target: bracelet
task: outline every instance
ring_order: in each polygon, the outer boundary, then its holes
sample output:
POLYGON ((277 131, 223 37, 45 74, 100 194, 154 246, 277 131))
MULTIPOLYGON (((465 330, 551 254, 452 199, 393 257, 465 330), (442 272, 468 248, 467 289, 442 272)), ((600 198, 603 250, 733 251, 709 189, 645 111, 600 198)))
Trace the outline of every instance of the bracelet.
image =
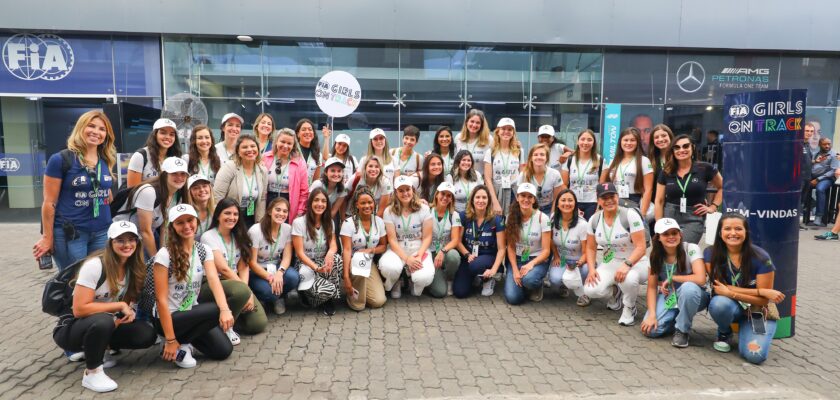
POLYGON ((177 341, 174 337, 173 339, 166 339, 166 343, 173 343, 177 341))

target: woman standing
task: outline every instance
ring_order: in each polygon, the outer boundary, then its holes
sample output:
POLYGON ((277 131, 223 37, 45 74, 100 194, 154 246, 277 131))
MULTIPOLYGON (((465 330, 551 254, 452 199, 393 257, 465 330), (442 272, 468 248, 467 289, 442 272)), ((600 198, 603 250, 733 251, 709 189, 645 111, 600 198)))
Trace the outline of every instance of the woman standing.
MULTIPOLYGON (((453 143, 453 136, 451 128, 447 126, 442 126, 437 130, 434 138, 431 152, 439 155, 443 161, 443 174, 447 174, 451 173, 455 155, 457 151, 453 143)), ((427 152, 426 156, 429 156, 430 153, 427 152)))
MULTIPOLYGON (((467 114, 461 130, 455 141, 456 150, 467 150, 472 155, 472 159, 477 163, 476 170, 480 171, 484 171, 484 164, 485 154, 493 148, 493 141, 485 115, 481 110, 475 109, 471 109, 467 114)), ((452 168, 458 165, 456 159, 452 168)))
POLYGON ((700 248, 695 244, 683 242, 680 227, 674 219, 662 218, 656 222, 650 259, 651 266, 647 290, 647 304, 648 310, 641 326, 642 333, 651 338, 660 337, 673 331, 672 345, 681 348, 689 346, 689 334, 694 316, 709 305, 709 295, 705 289, 706 273, 700 248))
POLYGON ((240 116, 234 113, 228 113, 222 117, 220 129, 221 131, 221 141, 215 145, 216 152, 223 164, 227 161, 233 159, 235 155, 235 145, 240 135, 244 119, 240 116))
POLYGON ((590 305, 590 299, 584 292, 583 283, 589 275, 589 264, 585 251, 588 237, 587 228, 587 221, 580 217, 574 192, 567 188, 560 192, 555 201, 551 222, 552 230, 552 261, 549 273, 549 281, 551 285, 560 288, 562 297, 566 297, 571 289, 578 298, 577 305, 583 307, 590 305))
POLYGON ((325 172, 319 180, 312 183, 311 191, 320 188, 327 192, 330 204, 331 212, 331 218, 338 220, 337 216, 344 216, 345 200, 348 195, 348 191, 344 184, 344 173, 345 165, 339 158, 330 158, 323 165, 325 172))
POLYGON ((555 129, 550 125, 543 125, 539 127, 538 134, 538 142, 547 146, 550 150, 550 154, 548 160, 548 167, 555 170, 559 173, 562 171, 562 166, 573 153, 571 149, 558 141, 555 137, 555 129))
POLYGON ((245 221, 246 226, 252 226, 257 220, 261 220, 265 212, 265 208, 268 182, 267 173, 261 162, 261 155, 258 150, 258 144, 254 136, 246 135, 237 139, 235 148, 236 152, 231 161, 223 164, 215 180, 213 190, 214 198, 218 199, 231 198, 239 204, 240 214, 245 221))
POLYGON ((257 140, 260 154, 265 154, 271 152, 273 148, 272 143, 276 127, 273 117, 267 113, 260 113, 256 118, 253 124, 253 133, 257 140))
POLYGON ((577 147, 573 156, 563 165, 562 176, 563 182, 567 182, 569 188, 573 190, 579 202, 578 206, 584 213, 584 218, 589 219, 594 213, 597 207, 596 189, 602 169, 603 160, 599 154, 596 138, 593 131, 586 129, 578 134, 577 147))
POLYGON ((212 133, 207 125, 198 125, 193 130, 189 144, 189 153, 181 157, 188 162, 188 172, 192 175, 200 174, 206 177, 212 184, 221 165, 221 161, 217 154, 212 133))
POLYGON ((314 123, 308 119, 304 118, 296 123, 295 133, 300 152, 307 169, 308 184, 311 186, 312 182, 320 178, 319 158, 318 154, 320 150, 318 138, 315 132, 314 123))
MULTIPOLYGON (((369 136, 369 143, 366 156, 362 158, 360 165, 364 169, 368 160, 375 157, 379 159, 380 167, 383 175, 389 184, 393 183, 396 167, 396 162, 389 150, 386 136, 384 131, 378 127, 370 131, 369 136)), ((360 171, 361 176, 365 171, 360 171)))
POLYGON ((524 183, 530 183, 536 187, 537 193, 537 205, 541 212, 547 215, 551 214, 552 205, 564 186, 560 172, 552 168, 548 168, 547 162, 550 151, 548 147, 542 144, 537 144, 529 150, 528 160, 522 171, 516 178, 514 182, 514 186, 524 183))
POLYGON ((651 203, 654 180, 653 169, 650 160, 641 154, 641 139, 637 129, 631 127, 622 131, 619 137, 619 150, 607 169, 602 173, 601 183, 611 182, 615 184, 619 195, 620 201, 624 207, 640 209, 642 216, 647 215, 651 203), (641 179, 639 176, 641 170, 641 179))
POLYGON ((334 301, 340 297, 342 271, 343 263, 342 258, 337 249, 334 224, 331 218, 330 206, 327 193, 322 189, 315 189, 310 195, 306 214, 295 219, 292 225, 292 241, 297 257, 298 268, 300 273, 300 283, 298 288, 305 296, 311 306, 320 308, 325 315, 330 316, 335 315, 335 306, 334 301))
POLYGON ((454 162, 457 167, 453 169, 451 174, 446 176, 446 182, 450 183, 454 186, 455 210, 462 213, 466 207, 466 203, 470 196, 472 190, 483 183, 481 175, 474 168, 473 154, 466 150, 460 150, 457 154, 454 162))
POLYGON ((200 238, 202 234, 208 230, 211 224, 212 216, 215 209, 215 200, 212 195, 212 188, 210 180, 203 175, 197 174, 189 177, 187 185, 188 189, 189 197, 188 203, 197 211, 198 224, 196 236, 200 238))
POLYGON ((493 188, 491 192, 492 209, 495 215, 504 215, 511 204, 511 187, 513 182, 522 169, 523 159, 523 153, 520 142, 516 136, 514 121, 509 118, 503 118, 499 121, 495 131, 492 149, 484 154, 483 163, 484 184, 489 188, 493 188))
POLYGON ((269 203, 268 211, 259 224, 253 225, 248 231, 248 235, 251 241, 250 276, 248 283, 254 295, 263 303, 272 307, 276 315, 280 315, 286 312, 285 301, 282 295, 291 289, 295 289, 299 283, 299 276, 296 269, 289 269, 292 261, 291 226, 286 222, 289 211, 288 201, 282 198, 278 198, 269 203))
POLYGON ((83 375, 82 386, 96 392, 108 392, 116 389, 118 385, 105 374, 104 368, 113 367, 116 363, 107 350, 109 346, 116 349, 143 349, 153 346, 155 338, 154 328, 147 321, 135 321, 135 312, 131 304, 137 300, 143 288, 146 270, 142 257, 142 249, 138 244, 139 237, 135 225, 129 222, 114 222, 108 229, 106 247, 91 254, 79 269, 73 292, 72 314, 61 318, 53 332, 53 340, 67 352, 84 352, 87 367, 83 375))
POLYGON ((705 215, 718 211, 722 198, 722 176, 711 164, 693 161, 694 146, 688 135, 679 135, 674 139, 670 156, 667 161, 657 183, 657 190, 655 204, 655 216, 657 220, 665 217, 675 219, 682 229, 685 241, 691 243, 698 244, 705 230, 704 221, 705 215), (710 184, 717 189, 712 204, 706 204, 706 187, 710 184))
POLYGON ((278 197, 286 198, 290 206, 288 221, 292 221, 298 216, 303 215, 309 194, 310 189, 307 174, 306 166, 297 147, 294 131, 288 128, 279 130, 274 142, 274 148, 272 153, 267 154, 264 160, 264 165, 267 170, 268 187, 267 194, 267 203, 278 197))
POLYGON ((433 223, 429 207, 425 206, 420 202, 409 177, 403 176, 395 180, 396 196, 384 213, 384 220, 388 238, 389 248, 381 258, 379 263, 380 271, 385 279, 384 289, 391 291, 391 298, 401 298, 401 277, 403 270, 407 270, 413 284, 412 291, 413 296, 420 296, 424 288, 430 285, 434 279, 435 269, 429 249, 432 241, 433 223))
POLYGON ((384 211, 390 203, 393 195, 393 188, 390 181, 383 175, 382 164, 378 157, 374 156, 364 160, 362 166, 364 175, 358 182, 354 190, 357 190, 362 187, 367 187, 371 192, 377 205, 377 214, 380 218, 384 215, 384 211))
POLYGON ((422 170, 419 190, 421 201, 428 205, 434 200, 434 196, 438 187, 445 181, 445 165, 443 157, 435 153, 430 153, 425 158, 422 170))
MULTIPOLYGON (((657 188, 657 184, 659 177, 662 173, 666 162, 670 155, 670 147, 674 137, 673 133, 667 125, 659 124, 654 127, 650 136, 650 141, 648 147, 648 157, 652 164, 654 177, 651 198, 653 202, 656 198, 657 188)), ((649 207, 648 212, 645 216, 650 221, 654 220, 654 207, 649 207)))
POLYGON ((375 258, 385 252, 387 247, 387 234, 384 222, 381 217, 375 215, 376 205, 372 192, 366 187, 361 187, 354 194, 351 204, 351 216, 344 220, 340 231, 343 253, 343 274, 347 303, 350 308, 356 311, 363 311, 365 307, 376 308, 382 307, 386 301, 385 291, 380 273, 375 258))
POLYGON ((399 148, 391 149, 391 156, 394 157, 396 164, 395 177, 400 176, 410 176, 415 184, 415 188, 418 187, 420 179, 420 171, 423 164, 423 156, 413 150, 419 139, 420 131, 415 125, 409 125, 404 128, 402 141, 404 145, 399 148))
POLYGON ((784 300, 785 295, 777 290, 773 289, 776 268, 765 250, 751 243, 749 226, 746 218, 736 213, 727 213, 720 219, 713 246, 705 250, 704 255, 707 271, 713 283, 713 296, 709 305, 709 313, 717 325, 717 337, 713 345, 715 349, 721 352, 731 351, 730 339, 732 335, 731 323, 739 324, 739 338, 738 347, 741 357, 753 364, 761 364, 767 359, 776 328, 778 312, 770 312, 776 305, 784 300))
POLYGON ((58 268, 63 269, 84 258, 89 254, 104 247, 107 239, 106 233, 111 219, 109 204, 113 182, 111 173, 116 163, 116 151, 114 147, 114 132, 107 117, 101 110, 94 110, 85 113, 79 118, 66 143, 66 149, 49 157, 44 178, 43 201, 41 209, 42 235, 33 247, 33 255, 36 260, 51 253, 58 268))
POLYGON ((453 294, 453 283, 455 275, 461 262, 461 258, 457 248, 461 242, 462 232, 462 227, 459 213, 454 210, 454 187, 449 183, 445 182, 438 187, 435 198, 430 207, 433 219, 432 242, 431 246, 435 269, 434 279, 429 288, 429 294, 433 297, 439 298, 453 294))
POLYGON ((161 118, 154 123, 152 132, 148 137, 145 146, 133 154, 129 162, 126 183, 129 188, 136 186, 142 181, 158 176, 161 170, 161 165, 164 160, 169 157, 181 157, 182 154, 180 145, 178 143, 176 123, 168 119, 161 118))
POLYGON ((504 292, 506 301, 513 306, 524 302, 526 292, 531 301, 538 302, 542 300, 543 294, 543 281, 548 271, 551 251, 551 228, 549 218, 536 208, 536 187, 528 182, 518 185, 516 201, 511 207, 506 226, 506 234, 510 239, 507 243, 508 265, 510 269, 505 283, 504 292))
POLYGON ((453 295, 458 298, 465 298, 469 296, 473 282, 478 276, 482 282, 482 296, 493 296, 496 280, 495 276, 504 262, 506 249, 505 226, 502 217, 492 215, 490 208, 490 196, 489 189, 483 185, 479 185, 472 192, 465 211, 460 216, 464 230, 463 238, 457 248, 461 256, 461 263, 455 275, 453 283, 453 295))

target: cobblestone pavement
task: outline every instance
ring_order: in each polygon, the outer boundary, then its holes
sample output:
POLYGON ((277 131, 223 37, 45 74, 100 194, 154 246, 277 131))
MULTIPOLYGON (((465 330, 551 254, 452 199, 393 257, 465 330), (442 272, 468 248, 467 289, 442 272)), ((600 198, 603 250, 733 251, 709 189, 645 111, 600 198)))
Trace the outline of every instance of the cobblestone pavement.
MULTIPOLYGON (((268 332, 243 339, 230 359, 220 363, 199 358, 199 367, 185 371, 158 359, 158 349, 123 352, 119 365, 108 372, 121 386, 111 397, 140 399, 163 398, 230 398, 241 395, 257 398, 529 398, 670 399, 677 398, 840 398, 840 342, 836 338, 840 310, 836 279, 829 278, 838 266, 839 242, 819 243, 811 239, 816 230, 801 234, 797 334, 794 338, 774 341, 769 360, 762 367, 745 364, 736 353, 720 354, 711 348, 715 328, 706 313, 697 317, 689 349, 673 349, 669 339, 645 339, 637 327, 619 327, 618 313, 606 310, 602 302, 594 302, 589 308, 577 308, 572 298, 562 300, 550 292, 542 303, 510 307, 499 294, 491 298, 473 298, 466 300, 403 297, 378 310, 356 313, 342 306, 332 318, 296 308, 281 317, 271 316, 268 332)), ((50 338, 55 319, 39 311, 42 285, 52 272, 38 272, 29 250, 37 235, 37 224, 5 224, 0 256, 6 271, 0 285, 0 303, 7 307, 0 319, 0 398, 89 398, 95 395, 81 387, 82 363, 68 363, 50 338)))

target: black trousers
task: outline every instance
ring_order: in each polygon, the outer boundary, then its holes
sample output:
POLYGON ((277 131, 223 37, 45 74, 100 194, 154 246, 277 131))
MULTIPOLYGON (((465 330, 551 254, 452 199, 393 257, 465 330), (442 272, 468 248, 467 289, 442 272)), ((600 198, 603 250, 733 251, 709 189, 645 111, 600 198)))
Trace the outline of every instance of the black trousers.
POLYGON ((115 349, 142 349, 150 347, 155 343, 156 337, 155 330, 149 322, 136 320, 131 323, 115 326, 113 315, 108 313, 99 313, 82 318, 66 321, 64 325, 60 325, 54 330, 53 335, 54 340, 58 346, 67 351, 75 352, 84 351, 87 369, 94 369, 102 365, 104 355, 106 350, 109 346, 115 349))
MULTIPOLYGON (((224 360, 232 353, 233 347, 229 339, 221 329, 219 325, 219 309, 215 303, 204 303, 193 306, 189 311, 177 311, 170 313, 176 338, 180 344, 190 344, 210 359, 224 360)), ((155 328, 160 335, 164 335, 159 319, 154 319, 155 328)))

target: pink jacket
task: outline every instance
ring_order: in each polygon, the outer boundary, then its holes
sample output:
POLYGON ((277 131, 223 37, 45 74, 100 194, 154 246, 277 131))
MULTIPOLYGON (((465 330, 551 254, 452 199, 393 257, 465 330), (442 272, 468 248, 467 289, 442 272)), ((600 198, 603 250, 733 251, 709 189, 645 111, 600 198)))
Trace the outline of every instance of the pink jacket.
MULTIPOLYGON (((304 215, 309 194, 308 174, 307 168, 302 158, 298 157, 291 160, 289 166, 289 195, 290 209, 287 223, 291 223, 297 216, 304 215)), ((276 169, 273 153, 264 153, 262 159, 266 168, 276 169)))

